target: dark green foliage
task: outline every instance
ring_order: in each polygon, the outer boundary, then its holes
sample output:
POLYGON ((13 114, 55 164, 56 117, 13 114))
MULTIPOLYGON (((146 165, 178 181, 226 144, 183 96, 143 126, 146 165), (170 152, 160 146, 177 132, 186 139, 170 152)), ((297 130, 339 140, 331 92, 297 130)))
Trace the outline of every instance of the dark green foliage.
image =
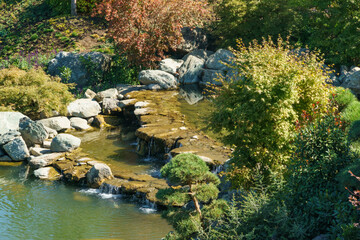
POLYGON ((52 11, 54 15, 68 15, 70 14, 71 0, 45 0, 45 2, 52 11))
POLYGON ((353 122, 351 125, 349 132, 349 136, 348 136, 350 141, 354 141, 359 140, 360 136, 360 120, 356 120, 358 121, 353 122))
POLYGON ((110 88, 114 87, 118 84, 137 84, 137 78, 139 69, 135 67, 130 67, 126 57, 122 56, 116 54, 112 56, 112 59, 110 69, 104 73, 99 70, 93 63, 90 59, 81 58, 81 60, 84 64, 90 76, 88 80, 88 86, 81 90, 85 91, 88 87, 96 92, 104 90, 110 88))
POLYGON ((276 37, 280 34, 283 38, 291 34, 293 43, 297 43, 303 46, 308 46, 312 49, 318 48, 326 55, 326 59, 331 63, 342 65, 344 64, 353 65, 360 63, 360 32, 358 31, 360 24, 358 20, 360 12, 360 0, 331 0, 315 1, 307 0, 303 1, 293 0, 262 0, 258 1, 240 0, 221 0, 215 8, 220 20, 213 25, 213 29, 217 39, 219 39, 218 44, 222 46, 235 46, 235 42, 237 38, 242 38, 246 44, 254 39, 261 40, 262 37, 272 36, 276 37))
POLYGON ((174 158, 167 164, 161 169, 161 174, 169 180, 171 184, 178 185, 184 185, 195 184, 203 181, 205 175, 209 172, 209 168, 203 160, 197 156, 193 154, 180 154, 174 158))
MULTIPOLYGON (((359 233, 359 228, 354 227, 353 223, 358 223, 360 215, 348 200, 348 194, 344 188, 344 184, 353 190, 357 183, 349 180, 348 170, 354 170, 359 171, 359 160, 355 160, 350 150, 346 132, 346 128, 335 108, 331 106, 325 115, 314 112, 310 114, 305 112, 297 128, 297 136, 295 140, 295 150, 288 164, 288 172, 285 176, 285 181, 270 181, 273 183, 267 186, 262 184, 263 175, 261 171, 255 172, 255 186, 248 191, 244 191, 231 202, 229 208, 225 209, 225 215, 208 224, 200 230, 199 239, 287 239, 291 240, 312 239, 321 234, 329 234, 330 239, 358 239, 359 233)), ((319 109, 314 104, 314 110, 319 109)))
POLYGON ((209 172, 209 168, 203 160, 194 154, 180 154, 175 157, 161 169, 162 176, 166 177, 172 185, 180 185, 180 188, 169 190, 160 190, 157 196, 167 200, 171 203, 180 203, 187 199, 191 200, 189 196, 195 196, 198 201, 207 202, 212 199, 216 199, 219 192, 216 186, 220 184, 219 178, 215 175, 209 172), (188 197, 184 197, 183 195, 188 195, 188 197))
POLYGON ((348 191, 346 191, 345 187, 352 190, 359 188, 359 182, 356 178, 352 177, 349 173, 349 170, 358 177, 360 174, 360 159, 356 159, 353 164, 349 165, 344 168, 338 173, 336 177, 336 181, 338 182, 338 187, 339 191, 344 191, 342 192, 348 193, 348 191))
MULTIPOLYGON (((209 168, 201 158, 193 154, 187 153, 176 155, 169 163, 162 167, 161 172, 162 176, 166 177, 172 185, 181 185, 170 189, 159 190, 156 197, 168 204, 175 205, 182 205, 192 199, 196 213, 194 210, 172 209, 167 212, 166 216, 172 223, 177 232, 167 236, 167 239, 188 239, 201 228, 205 218, 202 215, 201 207, 199 202, 207 203, 217 198, 219 191, 217 187, 220 183, 219 179, 216 175, 209 172, 209 168)), ((219 207, 215 208, 218 210, 211 213, 210 212, 213 207, 207 207, 205 217, 222 215, 219 207)))

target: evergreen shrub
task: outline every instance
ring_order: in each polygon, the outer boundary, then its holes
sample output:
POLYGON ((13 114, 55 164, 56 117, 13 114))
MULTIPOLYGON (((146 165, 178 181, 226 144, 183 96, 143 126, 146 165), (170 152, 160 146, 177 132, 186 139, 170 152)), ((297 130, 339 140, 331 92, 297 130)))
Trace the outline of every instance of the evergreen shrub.
POLYGON ((27 72, 17 68, 1 69, 0 72, 0 106, 6 107, 9 110, 18 111, 32 118, 39 118, 41 113, 49 117, 54 110, 66 116, 66 107, 73 99, 72 94, 68 91, 71 85, 61 83, 59 78, 54 78, 49 76, 41 69, 31 69, 27 72))

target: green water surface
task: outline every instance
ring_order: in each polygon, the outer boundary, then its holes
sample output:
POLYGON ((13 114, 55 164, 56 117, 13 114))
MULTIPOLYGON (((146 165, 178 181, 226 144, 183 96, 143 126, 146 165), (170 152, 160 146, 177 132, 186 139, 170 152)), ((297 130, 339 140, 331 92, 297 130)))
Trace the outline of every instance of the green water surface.
MULTIPOLYGON (((25 166, 17 167, 0 167, 0 240, 25 239, 112 239, 136 240, 160 239, 173 229, 158 213, 146 213, 149 209, 136 202, 126 199, 119 195, 105 194, 93 189, 88 189, 57 182, 52 182, 37 180, 32 178, 25 180, 23 178, 25 166)), ((106 130, 75 134, 82 138, 84 151, 98 159, 123 168, 132 169, 136 172, 148 172, 153 169, 152 165, 144 163, 135 153, 135 144, 131 145, 135 140, 131 135, 122 134, 121 129, 110 131, 106 130)))

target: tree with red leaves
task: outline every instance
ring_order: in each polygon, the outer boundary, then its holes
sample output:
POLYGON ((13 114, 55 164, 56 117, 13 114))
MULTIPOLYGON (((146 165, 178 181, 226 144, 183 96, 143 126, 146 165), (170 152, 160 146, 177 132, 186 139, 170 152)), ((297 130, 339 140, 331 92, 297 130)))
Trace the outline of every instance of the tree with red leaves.
POLYGON ((161 60, 164 56, 165 52, 176 47, 182 41, 181 28, 184 26, 192 27, 197 26, 202 26, 204 22, 210 18, 211 12, 206 0, 112 0, 103 0, 95 10, 94 15, 102 15, 109 23, 109 28, 110 34, 120 48, 121 53, 125 53, 132 64, 144 67, 154 66, 154 62, 161 60))

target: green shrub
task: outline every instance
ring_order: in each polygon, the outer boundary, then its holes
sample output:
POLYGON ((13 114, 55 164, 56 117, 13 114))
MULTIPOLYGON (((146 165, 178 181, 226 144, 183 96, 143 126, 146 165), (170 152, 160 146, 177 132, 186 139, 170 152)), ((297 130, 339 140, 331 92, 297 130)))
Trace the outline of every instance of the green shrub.
POLYGON ((60 83, 60 79, 51 77, 45 74, 44 70, 38 69, 32 69, 27 72, 16 68, 12 68, 8 69, 4 69, 0 70, 0 105, 9 108, 14 111, 19 111, 32 118, 38 118, 40 114, 51 115, 53 110, 65 115, 67 105, 74 99, 69 91, 70 85, 60 83))
POLYGON ((358 101, 353 101, 343 110, 341 114, 345 121, 347 121, 350 123, 351 123, 357 120, 360 120, 360 102, 358 101))
POLYGON ((172 185, 179 185, 180 189, 171 189, 171 191, 166 190, 159 190, 157 197, 171 204, 174 202, 180 202, 192 200, 199 215, 201 218, 200 202, 204 202, 206 203, 213 199, 217 198, 219 191, 217 187, 220 183, 219 177, 209 171, 209 168, 201 158, 193 154, 187 153, 183 154, 180 154, 175 157, 168 163, 162 167, 161 172, 162 176, 166 177, 172 185), (168 194, 164 194, 165 191, 168 194))
MULTIPOLYGON (((221 217, 213 220, 200 230, 198 239, 284 239, 294 240, 311 239, 322 234, 328 234, 331 239, 358 239, 359 233, 359 228, 354 227, 354 223, 358 223, 360 215, 347 199, 348 195, 344 190, 344 183, 352 187, 354 182, 349 181, 343 174, 350 169, 358 169, 359 160, 354 161, 349 150, 346 133, 346 127, 339 124, 339 115, 334 111, 328 111, 326 115, 312 114, 312 115, 304 113, 304 117, 297 129, 298 134, 295 140, 295 150, 290 160, 288 174, 285 175, 285 181, 273 181, 273 184, 267 186, 263 184, 261 180, 263 176, 261 172, 254 172, 257 180, 255 186, 248 191, 241 191, 240 195, 233 199, 221 217)), ((314 110, 318 109, 315 104, 314 110)))
POLYGON ((352 123, 349 131, 349 135, 348 136, 350 141, 354 141, 359 140, 360 136, 360 120, 358 120, 352 123))
POLYGON ((357 99, 355 95, 350 91, 352 90, 341 88, 343 87, 336 87, 335 90, 335 100, 338 106, 338 110, 341 112, 351 103, 357 101, 357 99))
POLYGON ((232 50, 235 56, 231 65, 232 70, 238 73, 235 78, 239 81, 224 82, 224 86, 217 91, 214 101, 215 109, 210 120, 210 127, 218 133, 225 129, 228 133, 224 138, 224 142, 235 146, 234 157, 231 162, 231 169, 228 175, 236 187, 251 183, 252 177, 249 173, 259 162, 266 176, 271 171, 282 172, 290 156, 295 129, 295 123, 299 118, 303 111, 310 111, 314 103, 319 103, 319 112, 323 111, 326 107, 330 90, 326 85, 327 74, 322 70, 323 60, 318 61, 319 55, 315 53, 310 53, 306 55, 291 54, 291 48, 280 38, 276 46, 271 40, 265 41, 261 44, 254 42, 247 48, 239 42, 238 50, 232 50))
POLYGON ((77 3, 77 9, 79 13, 87 14, 91 14, 96 6, 96 4, 102 2, 99 0, 78 0, 77 3))
POLYGON ((51 10, 53 14, 60 15, 66 15, 70 14, 71 8, 71 1, 69 0, 45 0, 45 2, 51 10))

